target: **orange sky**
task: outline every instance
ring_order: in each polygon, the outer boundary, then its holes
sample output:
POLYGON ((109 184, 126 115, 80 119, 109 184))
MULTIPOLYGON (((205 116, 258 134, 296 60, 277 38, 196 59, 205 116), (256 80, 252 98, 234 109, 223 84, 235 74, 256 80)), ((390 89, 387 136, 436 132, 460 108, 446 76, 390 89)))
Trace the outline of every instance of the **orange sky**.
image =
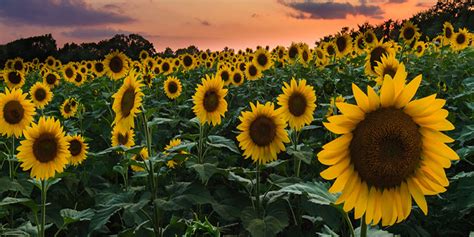
POLYGON ((41 5, 28 4, 31 0, 4 0, 0 5, 0 43, 5 43, 21 37, 52 33, 60 47, 66 42, 89 42, 109 38, 118 33, 139 33, 152 42, 159 52, 168 46, 174 49, 195 45, 201 49, 219 50, 226 46, 237 49, 259 45, 285 45, 301 41, 311 44, 321 37, 338 31, 345 26, 354 27, 365 22, 376 24, 388 19, 404 19, 434 4, 437 0, 346 0, 342 1, 336 0, 329 1, 319 0, 199 0, 136 0, 132 1, 118 0, 44 0, 41 5), (34 17, 42 14, 48 14, 48 19, 34 17))

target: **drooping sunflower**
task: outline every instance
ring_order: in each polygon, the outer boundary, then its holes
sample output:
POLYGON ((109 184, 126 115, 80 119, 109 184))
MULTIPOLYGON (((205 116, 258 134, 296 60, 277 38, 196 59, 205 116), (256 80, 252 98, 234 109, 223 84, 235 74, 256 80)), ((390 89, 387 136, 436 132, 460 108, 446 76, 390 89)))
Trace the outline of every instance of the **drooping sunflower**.
POLYGON ((71 82, 73 81, 76 75, 76 69, 73 63, 69 63, 64 66, 63 66, 62 70, 62 74, 63 74, 65 80, 71 82))
POLYGON ((414 39, 418 38, 420 34, 419 31, 418 27, 415 25, 410 21, 406 21, 403 25, 400 31, 400 38, 402 38, 405 42, 409 43, 413 41, 414 39))
POLYGON ((288 143, 290 141, 287 133, 285 129, 287 123, 275 109, 273 103, 268 102, 263 105, 258 102, 256 105, 250 102, 251 110, 253 111, 243 111, 239 117, 241 122, 237 128, 241 131, 237 138, 239 145, 244 152, 243 154, 247 160, 247 158, 251 157, 253 161, 259 164, 264 164, 276 160, 278 153, 286 150, 284 143, 288 143))
POLYGON ((27 94, 23 94, 22 89, 14 89, 10 90, 6 88, 4 93, 0 93, 0 134, 10 136, 20 137, 23 133, 23 131, 33 120, 35 113, 35 109, 34 105, 31 101, 26 98, 27 94))
POLYGON ((466 48, 469 44, 469 33, 467 29, 466 28, 462 28, 456 33, 454 35, 451 41, 451 45, 454 50, 458 51, 466 48))
POLYGON ((69 163, 75 166, 79 165, 80 164, 86 159, 88 150, 88 145, 89 144, 85 143, 84 138, 80 135, 69 135, 66 137, 66 141, 67 141, 69 145, 68 152, 69 150, 69 155, 68 157, 69 163))
MULTIPOLYGON (((141 163, 149 159, 149 156, 148 149, 145 147, 140 150, 139 154, 134 155, 131 159, 141 163)), ((131 169, 136 172, 140 172, 145 170, 144 168, 136 165, 131 165, 131 169)))
POLYGON ((106 74, 113 80, 118 80, 124 77, 125 77, 128 72, 129 68, 129 60, 127 56, 121 52, 117 51, 114 51, 114 52, 107 54, 103 62, 105 67, 106 74))
POLYGON ((304 127, 302 126, 309 125, 313 120, 313 114, 316 107, 316 97, 315 92, 312 86, 306 84, 306 80, 299 80, 298 82, 293 78, 289 84, 284 81, 283 94, 279 95, 277 99, 278 103, 281 107, 277 110, 285 121, 288 121, 290 128, 299 131, 304 127))
POLYGON ((21 141, 21 145, 16 149, 20 152, 16 155, 24 171, 31 169, 30 176, 38 179, 45 180, 55 176, 56 173, 62 173, 68 161, 69 152, 68 150, 69 146, 66 140, 65 134, 59 121, 53 118, 49 118, 41 117, 37 123, 32 124, 32 126, 25 129, 25 140, 21 141))
POLYGON ((179 79, 175 77, 171 76, 170 75, 164 83, 164 89, 165 93, 169 99, 175 99, 181 95, 182 89, 182 85, 179 79))
POLYGON ((224 88, 224 84, 223 80, 219 77, 206 75, 207 77, 202 79, 202 84, 198 85, 195 93, 192 98, 194 103, 193 110, 195 114, 198 118, 201 124, 207 123, 215 126, 221 123, 221 116, 224 117, 227 110, 227 103, 225 97, 227 94, 228 90, 224 88))
POLYGON ((244 82, 244 75, 242 71, 237 69, 232 73, 231 79, 232 77, 232 84, 238 86, 242 85, 244 82))
POLYGON ((404 77, 406 77, 406 74, 405 68, 404 64, 399 62, 395 57, 395 55, 383 55, 380 62, 377 62, 377 65, 374 69, 376 75, 376 79, 375 80, 377 84, 377 85, 381 86, 384 79, 386 75, 388 75, 392 78, 394 78, 397 73, 405 74, 404 77))
POLYGON ((453 38, 454 32, 454 28, 450 22, 445 22, 443 25, 443 40, 444 45, 450 44, 453 38))
POLYGON ((342 35, 338 35, 334 40, 334 42, 336 46, 336 53, 337 57, 341 58, 348 54, 352 51, 352 38, 347 34, 340 34, 342 35))
POLYGON ((23 72, 21 71, 14 70, 8 69, 3 72, 3 78, 7 85, 9 89, 14 89, 21 88, 25 83, 25 76, 23 72))
POLYGON ((141 112, 140 107, 142 103, 142 98, 144 95, 141 89, 143 85, 142 81, 138 79, 137 75, 132 71, 125 79, 121 87, 112 97, 114 100, 112 107, 116 115, 113 123, 119 130, 124 131, 134 128, 134 119, 137 113, 141 112))
POLYGON ((421 74, 406 85, 405 77, 396 75, 394 80, 387 75, 378 94, 369 86, 367 95, 353 83, 352 88, 357 105, 345 103, 336 103, 342 114, 330 117, 324 125, 328 130, 341 136, 323 146, 323 150, 317 154, 321 163, 331 166, 320 174, 324 179, 331 180, 336 179, 329 191, 333 193, 342 192, 335 204, 344 203, 343 209, 347 212, 355 208, 355 219, 361 218, 364 214, 366 223, 376 225, 381 221, 383 226, 392 225, 406 219, 410 215, 412 204, 412 197, 426 215, 428 208, 424 195, 433 195, 446 191, 449 182, 443 169, 451 166, 451 161, 460 158, 446 143, 455 141, 441 132, 455 129, 447 119, 448 111, 442 108, 446 101, 433 95, 412 101, 421 82, 421 74))
POLYGON ((37 82, 30 88, 30 92, 29 93, 32 100, 36 107, 41 109, 45 107, 51 101, 53 97, 53 93, 51 92, 50 87, 41 82, 37 82))
POLYGON ((58 73, 51 71, 49 71, 45 73, 43 77, 43 83, 47 85, 51 88, 53 88, 59 85, 60 77, 58 73))
POLYGON ((380 62, 383 55, 384 55, 388 56, 396 54, 394 50, 389 43, 385 43, 382 41, 376 43, 373 47, 367 50, 367 53, 365 67, 365 72, 367 75, 371 75, 375 76, 376 74, 375 70, 374 69, 376 65, 377 67, 377 62, 380 62))
POLYGON ((115 127, 114 127, 112 131, 112 135, 111 142, 112 147, 122 145, 129 148, 135 145, 135 141, 134 138, 135 134, 133 129, 130 129, 125 131, 121 131, 115 127))
POLYGON ((364 41, 367 47, 371 47, 372 46, 378 42, 378 40, 375 34, 371 28, 364 33, 364 41))
POLYGON ((93 72, 96 76, 97 77, 101 77, 106 73, 104 64, 103 62, 99 60, 100 61, 95 61, 93 64, 92 70, 93 72))
POLYGON ((262 75, 263 75, 261 71, 254 63, 250 62, 249 61, 246 65, 245 75, 248 80, 256 80, 262 77, 262 75))
POLYGON ((61 104, 60 109, 60 111, 61 115, 66 119, 75 116, 75 115, 77 111, 77 101, 73 98, 68 98, 61 104))
POLYGON ((262 48, 260 49, 258 49, 254 54, 253 60, 253 64, 257 66, 261 71, 264 71, 270 68, 273 64, 273 62, 271 58, 271 54, 266 50, 262 48))
POLYGON ((224 66, 219 69, 218 69, 217 73, 216 73, 218 77, 219 77, 223 80, 225 85, 227 85, 231 83, 231 70, 226 66, 228 65, 224 65, 224 66))
POLYGON ((426 48, 426 43, 422 41, 417 41, 414 46, 413 51, 414 49, 414 53, 417 57, 421 57, 424 53, 426 48))

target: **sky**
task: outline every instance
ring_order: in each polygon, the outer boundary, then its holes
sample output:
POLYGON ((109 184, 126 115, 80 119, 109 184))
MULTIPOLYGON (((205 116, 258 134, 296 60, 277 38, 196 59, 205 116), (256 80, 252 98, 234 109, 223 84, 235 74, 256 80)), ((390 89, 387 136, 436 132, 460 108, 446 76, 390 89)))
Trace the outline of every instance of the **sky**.
POLYGON ((435 4, 437 0, 135 0, 131 1, 125 0, 0 0, 0 44, 5 44, 16 39, 51 33, 60 47, 67 42, 95 42, 112 37, 116 34, 138 33, 153 43, 156 50, 161 51, 168 47, 176 49, 194 45, 201 49, 221 50, 226 46, 236 49, 269 45, 273 47, 277 45, 287 46, 294 42, 305 42, 311 45, 320 38, 337 32, 343 27, 357 28, 358 24, 368 23, 377 24, 389 19, 399 20, 407 18, 435 4))

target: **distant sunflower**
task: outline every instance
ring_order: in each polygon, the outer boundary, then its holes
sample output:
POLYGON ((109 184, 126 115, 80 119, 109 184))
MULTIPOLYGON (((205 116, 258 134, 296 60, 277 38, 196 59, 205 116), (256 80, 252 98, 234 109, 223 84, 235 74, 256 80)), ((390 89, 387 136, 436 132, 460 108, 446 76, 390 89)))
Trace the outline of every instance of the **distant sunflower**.
POLYGON ((355 37, 354 42, 354 51, 358 54, 360 55, 361 54, 365 51, 366 44, 364 40, 364 34, 362 33, 360 33, 355 37))
POLYGON ((69 98, 64 101, 60 107, 60 111, 61 115, 66 119, 75 116, 75 115, 77 111, 77 102, 75 99, 71 98, 69 98))
POLYGON ((112 136, 111 143, 112 147, 118 146, 122 145, 129 148, 135 145, 134 137, 135 135, 133 128, 125 131, 121 131, 115 127, 114 127, 112 131, 112 136))
POLYGON ((167 60, 163 60, 163 62, 159 65, 160 69, 160 72, 165 75, 167 75, 173 72, 173 69, 169 61, 167 60))
POLYGON ((186 70, 190 70, 194 68, 196 64, 196 60, 195 59, 192 55, 188 54, 184 54, 182 58, 182 64, 186 70))
POLYGON ((26 68, 25 64, 22 58, 16 57, 18 58, 13 59, 13 60, 11 64, 11 69, 15 71, 17 71, 24 72, 26 68))
POLYGON ((47 71, 43 77, 43 83, 47 85, 51 88, 53 88, 59 85, 60 77, 57 73, 52 71, 47 71))
POLYGON ((221 116, 224 117, 227 110, 227 103, 225 97, 227 94, 228 90, 224 88, 224 83, 220 77, 206 75, 206 79, 202 78, 202 84, 198 85, 195 94, 192 96, 194 105, 193 110, 195 114, 198 118, 201 124, 207 123, 215 126, 221 123, 221 116))
POLYGON ((143 61, 147 59, 148 57, 149 59, 149 54, 146 50, 142 50, 141 52, 140 50, 139 57, 140 61, 143 61))
POLYGON ((383 55, 389 56, 395 54, 395 52, 393 48, 392 49, 389 43, 383 43, 383 41, 381 41, 376 43, 373 47, 367 50, 367 53, 365 67, 365 73, 368 75, 376 75, 376 73, 374 70, 375 66, 377 66, 377 62, 380 62, 383 55))
POLYGON ((423 212, 427 215, 428 209, 424 195, 434 195, 444 192, 449 183, 443 168, 448 168, 451 164, 451 160, 459 160, 458 156, 446 143, 455 141, 441 132, 455 129, 447 119, 448 111, 442 108, 446 101, 442 99, 436 99, 434 95, 412 101, 421 82, 421 74, 407 84, 404 77, 386 77, 378 94, 369 86, 367 95, 353 83, 352 88, 357 105, 342 103, 336 103, 342 114, 327 118, 329 123, 323 123, 328 130, 341 136, 323 146, 323 150, 317 154, 320 163, 331 166, 319 174, 326 180, 336 179, 329 191, 333 193, 342 192, 335 204, 343 204, 344 211, 348 212, 355 208, 355 218, 359 220, 364 214, 366 223, 376 225, 381 221, 384 227, 404 220, 410 215, 413 198, 423 212))
POLYGON ((20 137, 23 133, 23 131, 33 120, 35 113, 35 109, 34 105, 31 101, 26 98, 28 94, 23 94, 22 89, 13 89, 10 91, 7 87, 4 93, 0 93, 0 134, 10 136, 20 137))
POLYGON ((45 60, 45 64, 48 68, 53 69, 55 68, 56 64, 56 59, 52 56, 48 56, 45 60))
POLYGON ((426 48, 426 43, 422 41, 417 41, 414 46, 414 53, 417 57, 421 57, 424 53, 426 48))
POLYGON ((45 107, 48 103, 50 103, 53 97, 53 95, 50 89, 50 87, 41 82, 37 82, 30 88, 30 92, 29 93, 32 100, 36 107, 41 109, 45 107))
POLYGON ((335 57, 337 53, 337 51, 336 47, 337 47, 333 41, 329 41, 331 42, 327 42, 324 44, 324 48, 325 50, 327 55, 331 58, 335 57))
POLYGON ((273 65, 273 61, 271 60, 271 56, 269 52, 266 50, 262 48, 263 49, 259 49, 254 53, 253 64, 255 65, 262 71, 264 71, 268 69, 273 65))
POLYGON ((287 52, 287 56, 288 60, 292 63, 297 60, 297 59, 300 55, 300 49, 298 44, 294 43, 292 43, 288 49, 287 52))
POLYGON ((77 71, 77 73, 75 75, 74 79, 69 82, 71 82, 77 86, 80 86, 84 84, 86 80, 87 79, 86 74, 83 73, 79 71, 77 71))
POLYGON ((94 74, 98 77, 102 77, 106 72, 105 70, 105 66, 103 62, 101 61, 95 61, 93 64, 92 70, 94 74))
POLYGON ((110 78, 114 80, 118 80, 124 77, 125 77, 128 72, 129 68, 129 61, 127 56, 121 52, 117 51, 114 51, 114 52, 107 54, 103 62, 105 67, 105 70, 107 74, 110 78))
POLYGON ((347 34, 340 34, 342 35, 338 35, 334 40, 334 42, 336 46, 336 53, 337 57, 341 58, 348 54, 352 51, 352 38, 347 34))
POLYGON ((169 99, 175 99, 181 95, 182 89, 182 85, 179 79, 175 77, 169 76, 165 82, 164 83, 164 89, 165 93, 169 99))
POLYGON ((316 62, 316 66, 320 67, 324 67, 328 62, 327 54, 326 53, 322 48, 318 47, 319 48, 315 48, 314 53, 316 57, 315 64, 316 62))
POLYGON ((290 128, 299 131, 304 127, 302 126, 309 125, 313 120, 313 114, 316 107, 316 97, 315 92, 312 86, 306 84, 306 80, 299 80, 298 82, 293 78, 289 84, 284 81, 283 94, 279 95, 277 99, 278 103, 281 107, 277 111, 281 113, 282 118, 289 123, 290 128))
MULTIPOLYGON (((165 146, 163 154, 167 155, 169 154, 168 152, 175 147, 181 145, 182 143, 181 139, 173 139, 169 141, 169 144, 165 146)), ((181 161, 177 161, 173 159, 169 160, 168 160, 166 164, 168 168, 173 169, 175 168, 183 162, 181 161)), ((180 154, 184 155, 188 154, 188 152, 184 150, 180 150, 179 153, 180 154)))
POLYGON ((85 143, 84 138, 80 135, 74 135, 72 136, 70 135, 66 137, 66 141, 68 142, 69 146, 68 151, 69 149, 69 154, 68 159, 70 164, 76 166, 80 164, 86 159, 88 150, 88 145, 89 144, 85 143))
POLYGON ((400 31, 400 38, 402 38, 405 42, 409 43, 413 41, 415 39, 419 37, 419 31, 418 27, 411 22, 410 21, 406 21, 403 25, 400 31))
POLYGON ((113 123, 119 130, 124 131, 134 128, 134 119, 137 113, 141 112, 140 107, 142 103, 142 98, 144 95, 141 89, 143 85, 142 81, 138 79, 136 74, 132 71, 125 79, 122 85, 118 91, 113 95, 114 101, 112 107, 116 115, 113 123))
MULTIPOLYGON (((148 149, 145 147, 140 150, 139 154, 134 155, 131 159, 136 161, 140 163, 142 163, 150 158, 149 157, 148 149)), ((140 172, 145 170, 144 168, 136 165, 131 165, 131 169, 136 172, 140 172)))
POLYGON ((384 78, 388 75, 389 76, 393 79, 399 72, 400 76, 406 77, 407 75, 404 64, 399 62, 395 57, 395 55, 383 55, 380 62, 377 62, 377 65, 374 69, 376 75, 376 79, 377 85, 381 86, 384 78))
POLYGON ((262 77, 262 73, 260 69, 253 63, 252 62, 248 62, 246 65, 245 75, 248 80, 256 80, 262 77))
MULTIPOLYGON (((288 54, 286 48, 282 46, 278 46, 275 50, 276 57, 278 62, 282 63, 283 65, 288 59, 288 54)), ((245 71, 241 69, 239 69, 242 71, 245 71)))
POLYGON ((21 141, 21 145, 16 149, 20 152, 16 155, 24 171, 31 169, 30 176, 38 179, 45 180, 55 176, 56 173, 62 173, 65 167, 68 162, 67 158, 69 154, 68 150, 69 146, 66 140, 65 134, 59 121, 52 118, 41 117, 37 124, 32 124, 32 126, 27 128, 24 133, 25 137, 25 140, 21 141))
POLYGON ((25 83, 25 76, 23 72, 22 71, 12 70, 7 70, 3 72, 3 78, 7 85, 9 89, 14 89, 21 88, 25 83))
POLYGON ((77 72, 76 73, 76 68, 75 68, 73 63, 69 63, 64 66, 63 66, 62 70, 62 74, 63 74, 65 80, 71 82, 73 81, 75 77, 77 72))
POLYGON ((378 42, 378 40, 375 34, 371 28, 364 33, 364 38, 363 36, 364 42, 368 47, 372 46, 378 42))
POLYGON ((309 48, 307 44, 303 44, 301 47, 301 63, 305 66, 307 66, 312 59, 313 54, 312 54, 310 49, 309 48))
POLYGON ((460 50, 465 49, 469 44, 469 33, 467 29, 466 28, 462 28, 456 33, 454 35, 451 41, 452 48, 457 51, 460 50))
POLYGON ((242 85, 244 81, 244 75, 242 71, 240 70, 235 70, 232 74, 231 79, 232 77, 232 84, 238 86, 242 85))
POLYGON ((223 80, 225 85, 227 85, 231 83, 231 73, 230 69, 226 66, 222 66, 217 72, 217 76, 218 76, 223 80))
POLYGON ((454 28, 450 22, 445 22, 443 25, 443 37, 444 45, 450 44, 452 40, 455 33, 454 32, 454 28))
POLYGON ((256 105, 250 102, 251 110, 253 111, 243 111, 238 119, 242 122, 236 127, 241 131, 237 138, 239 145, 244 152, 243 154, 247 160, 247 158, 251 157, 253 161, 259 164, 264 164, 276 160, 278 153, 286 150, 284 143, 290 142, 287 132, 285 131, 286 123, 277 111, 275 111, 273 103, 267 102, 264 106, 258 102, 256 105))

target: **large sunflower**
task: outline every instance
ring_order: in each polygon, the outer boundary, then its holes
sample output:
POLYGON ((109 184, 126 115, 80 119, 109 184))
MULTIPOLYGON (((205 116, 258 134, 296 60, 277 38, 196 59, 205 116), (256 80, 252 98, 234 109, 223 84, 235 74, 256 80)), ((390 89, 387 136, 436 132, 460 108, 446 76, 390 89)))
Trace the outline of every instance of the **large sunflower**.
MULTIPOLYGON (((147 160, 148 160, 149 156, 148 149, 145 147, 140 150, 139 154, 134 155, 131 159, 141 163, 147 160)), ((144 171, 144 168, 136 165, 131 165, 131 169, 136 172, 139 172, 144 171)))
POLYGON ((129 60, 127 56, 121 52, 117 51, 114 51, 114 52, 107 54, 103 62, 105 67, 105 70, 107 74, 110 78, 114 80, 118 80, 124 77, 125 77, 128 72, 129 68, 129 60))
POLYGON ((278 95, 278 99, 278 105, 282 106, 278 110, 285 121, 288 121, 290 128, 299 131, 304 127, 302 126, 309 125, 313 120, 313 113, 316 107, 316 97, 315 92, 312 86, 306 84, 306 80, 301 80, 298 82, 293 78, 289 84, 284 81, 283 94, 278 95))
POLYGON ((115 124, 119 130, 124 131, 134 128, 134 119, 136 114, 140 112, 140 107, 142 103, 142 98, 144 95, 141 89, 143 85, 142 81, 137 79, 137 75, 132 71, 125 79, 122 86, 120 88, 113 96, 114 100, 112 107, 116 115, 113 124, 115 124))
POLYGON ((287 123, 275 109, 273 103, 267 102, 264 106, 258 102, 256 104, 250 103, 251 109, 253 111, 243 111, 239 118, 241 122, 237 128, 241 131, 237 138, 239 145, 244 152, 243 154, 247 160, 247 158, 251 157, 253 161, 263 164, 276 160, 278 153, 286 150, 284 143, 288 143, 290 141, 287 133, 285 129, 287 123))
POLYGON ((41 109, 48 104, 52 100, 53 96, 53 95, 49 87, 43 83, 39 82, 37 82, 30 88, 30 92, 29 93, 32 100, 36 107, 41 109))
POLYGON ((381 86, 384 78, 388 74, 391 78, 395 78, 396 73, 403 73, 405 78, 406 77, 406 73, 404 64, 399 62, 395 57, 395 55, 383 55, 380 62, 377 61, 377 65, 374 69, 376 75, 376 79, 375 80, 377 84, 377 85, 381 86))
POLYGON ((215 126, 221 123, 221 116, 224 117, 227 110, 227 103, 225 97, 227 94, 228 90, 223 88, 224 87, 224 83, 220 77, 206 75, 206 79, 202 78, 202 84, 198 85, 195 93, 192 98, 194 103, 193 111, 198 118, 201 124, 207 123, 215 126))
POLYGON ((58 73, 51 71, 49 71, 45 73, 43 77, 43 83, 47 85, 51 88, 53 88, 59 85, 60 77, 58 73))
POLYGON ((25 76, 23 72, 22 71, 12 70, 8 69, 3 72, 3 78, 6 83, 8 87, 8 88, 12 89, 21 88, 25 83, 25 76))
POLYGON ((181 95, 182 89, 182 85, 179 79, 175 77, 169 76, 165 82, 164 83, 164 90, 167 97, 171 99, 175 99, 181 95))
POLYGON ((408 217, 411 211, 412 203, 412 197, 426 215, 428 208, 424 195, 434 195, 445 191, 449 183, 443 168, 448 168, 452 161, 460 158, 446 143, 455 141, 441 132, 454 129, 453 125, 446 119, 449 111, 442 109, 446 100, 438 99, 433 95, 416 100, 412 100, 421 82, 421 74, 406 85, 404 76, 397 74, 393 80, 387 75, 378 94, 369 86, 367 95, 353 83, 352 88, 357 105, 345 103, 336 103, 342 114, 327 118, 330 123, 324 123, 325 127, 332 132, 342 135, 331 142, 323 146, 323 150, 318 153, 318 158, 321 163, 331 166, 320 174, 324 179, 331 180, 336 179, 329 191, 333 193, 342 192, 335 204, 344 203, 343 209, 347 212, 355 208, 355 219, 361 218, 365 213, 365 223, 377 225, 381 220, 383 226, 392 225, 402 221, 408 217))
POLYGON ((469 44, 469 33, 467 29, 466 28, 462 28, 456 33, 454 35, 451 41, 451 45, 453 49, 457 51, 466 48, 469 44))
POLYGON ((271 54, 266 50, 263 48, 259 48, 254 54, 253 60, 253 64, 255 65, 262 71, 269 69, 273 64, 272 57, 271 59, 271 54))
POLYGON ((74 135, 72 136, 70 135, 66 137, 66 141, 68 142, 69 146, 68 151, 69 149, 69 154, 68 159, 70 163, 70 164, 75 165, 75 166, 81 164, 86 158, 88 149, 88 145, 89 144, 85 143, 84 138, 80 135, 74 135))
POLYGON ((122 145, 129 148, 135 145, 134 137, 135 135, 133 128, 125 131, 121 131, 115 127, 114 127, 112 131, 112 135, 111 142, 112 147, 122 145))
POLYGON ((352 38, 347 34, 340 34, 342 35, 338 35, 334 40, 334 42, 336 46, 336 53, 337 57, 341 58, 348 54, 352 51, 352 38))
POLYGON ((0 134, 10 136, 20 137, 23 133, 23 130, 33 121, 33 117, 35 114, 35 109, 34 105, 31 101, 26 98, 28 94, 23 94, 22 89, 14 89, 10 90, 6 88, 4 93, 0 93, 0 134))
POLYGON ((25 136, 25 140, 21 141, 21 145, 18 148, 19 153, 17 155, 18 160, 22 163, 21 166, 25 171, 31 169, 30 176, 35 178, 44 180, 55 176, 56 173, 61 173, 68 162, 67 157, 70 155, 68 150, 69 146, 66 139, 65 134, 59 121, 52 118, 41 117, 37 124, 32 124, 32 126, 27 128, 24 133, 25 136))
POLYGON ((403 25, 400 31, 400 38, 402 38, 405 42, 409 43, 413 41, 414 39, 418 38, 420 34, 419 31, 418 27, 411 22, 410 21, 406 21, 403 25))
POLYGON ((367 75, 371 75, 375 76, 376 74, 375 70, 374 69, 376 65, 377 67, 377 62, 380 62, 383 55, 390 56, 395 54, 395 51, 388 42, 384 43, 381 41, 376 43, 373 47, 367 50, 367 53, 365 67, 365 72, 367 75))

